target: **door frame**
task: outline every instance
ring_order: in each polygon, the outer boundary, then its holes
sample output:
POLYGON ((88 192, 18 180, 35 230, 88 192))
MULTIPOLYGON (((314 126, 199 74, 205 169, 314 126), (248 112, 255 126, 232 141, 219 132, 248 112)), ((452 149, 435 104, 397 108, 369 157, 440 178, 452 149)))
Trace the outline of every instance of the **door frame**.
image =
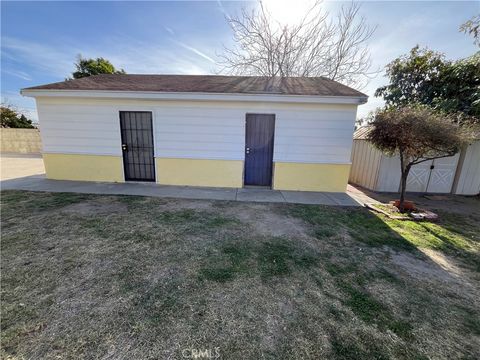
POLYGON ((156 152, 156 139, 155 135, 156 129, 155 113, 154 108, 150 107, 139 107, 133 106, 125 107, 121 106, 116 108, 116 111, 118 115, 118 132, 120 140, 120 151, 122 158, 122 165, 123 178, 124 182, 129 182, 133 183, 138 182, 149 182, 147 183, 157 182, 157 175, 156 152), (122 135, 121 118, 121 112, 136 112, 151 113, 151 130, 153 150, 152 154, 153 160, 153 164, 154 180, 126 180, 125 162, 124 153, 122 149, 123 139, 122 135))
POLYGON ((244 128, 244 132, 245 136, 244 136, 243 159, 244 157, 243 165, 242 188, 245 188, 245 186, 250 186, 254 187, 258 185, 245 185, 246 169, 246 158, 247 136, 247 119, 248 115, 269 115, 273 116, 272 152, 271 166, 270 179, 270 186, 263 186, 259 185, 259 187, 273 189, 274 171, 274 163, 275 141, 276 119, 276 114, 274 113, 247 112, 245 115, 244 128))

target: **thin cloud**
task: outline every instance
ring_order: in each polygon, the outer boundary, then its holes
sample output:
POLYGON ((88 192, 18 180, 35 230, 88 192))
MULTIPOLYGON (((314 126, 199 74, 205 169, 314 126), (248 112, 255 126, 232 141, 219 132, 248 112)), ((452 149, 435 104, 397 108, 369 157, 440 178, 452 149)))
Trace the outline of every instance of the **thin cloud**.
MULTIPOLYGON (((70 72, 73 67, 73 58, 67 56, 66 52, 57 50, 56 48, 50 46, 37 43, 4 36, 2 39, 2 57, 5 50, 6 49, 19 63, 26 64, 54 75, 58 75, 62 74, 64 76, 70 72)), ((73 51, 74 53, 78 53, 78 51, 73 51)))
POLYGON ((171 40, 180 47, 175 47, 157 44, 153 42, 142 42, 127 36, 108 39, 109 47, 84 47, 80 48, 64 45, 56 47, 8 37, 2 37, 2 56, 6 55, 8 50, 8 57, 22 65, 62 79, 70 75, 74 68, 74 63, 77 55, 81 53, 83 57, 90 58, 103 57, 108 59, 118 68, 123 68, 128 73, 171 73, 185 74, 189 73, 200 74, 213 73, 212 64, 215 64, 215 60, 203 52, 196 48, 179 41, 171 40), (199 57, 205 61, 199 61, 199 57))
POLYGON ((32 80, 32 77, 28 74, 22 71, 8 70, 2 68, 2 73, 8 74, 16 77, 21 79, 29 81, 32 80))
POLYGON ((163 26, 166 31, 172 35, 176 35, 175 34, 174 30, 167 26, 163 26))
POLYGON ((184 48, 211 62, 213 63, 217 63, 216 62, 215 60, 199 50, 182 42, 178 41, 175 41, 175 43, 184 48))
MULTIPOLYGON (((194 51, 185 44, 172 39, 171 41, 181 47, 175 47, 157 44, 154 42, 145 42, 132 39, 128 41, 120 42, 111 41, 114 43, 122 44, 121 46, 108 49, 108 51, 102 53, 104 57, 108 58, 115 66, 125 69, 127 73, 152 73, 175 74, 186 74, 190 73, 201 74, 207 74, 213 72, 210 68, 213 60, 209 57, 196 49, 201 55, 194 51), (199 61, 199 56, 204 60, 199 61)), ((85 55, 93 56, 96 53, 85 53, 85 55)))
POLYGON ((217 0, 217 4, 220 11, 221 12, 222 12, 227 19, 230 19, 231 17, 229 13, 228 13, 223 5, 222 1, 221 0, 217 0))

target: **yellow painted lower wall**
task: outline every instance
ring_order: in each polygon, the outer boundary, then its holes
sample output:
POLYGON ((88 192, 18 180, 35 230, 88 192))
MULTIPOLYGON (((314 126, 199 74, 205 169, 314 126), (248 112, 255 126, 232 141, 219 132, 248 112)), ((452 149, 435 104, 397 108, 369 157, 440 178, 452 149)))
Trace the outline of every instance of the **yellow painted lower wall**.
MULTIPOLYGON (((201 186, 216 187, 236 187, 241 188, 243 184, 243 160, 218 160, 167 158, 155 158, 156 166, 157 183, 167 185, 201 186)), ((350 168, 350 164, 330 164, 290 163, 274 162, 273 189, 280 190, 342 192, 346 190, 350 168)), ((121 156, 62 154, 43 153, 43 157, 47 178, 61 180, 97 181, 112 182, 124 182, 123 171, 123 161, 121 156)))
POLYGON ((51 179, 64 180, 94 181, 115 182, 124 182, 123 171, 123 162, 122 157, 118 156, 92 155, 68 154, 61 154, 43 153, 43 159, 47 178, 51 179))
POLYGON ((275 162, 274 169, 273 188, 277 190, 319 191, 330 192, 344 192, 347 186, 350 168, 350 164, 324 164, 302 163, 291 163, 275 162))
POLYGON ((156 166, 157 182, 166 185, 206 186, 211 187, 242 187, 243 171, 243 161, 239 160, 218 160, 196 159, 164 158, 156 158, 156 166))

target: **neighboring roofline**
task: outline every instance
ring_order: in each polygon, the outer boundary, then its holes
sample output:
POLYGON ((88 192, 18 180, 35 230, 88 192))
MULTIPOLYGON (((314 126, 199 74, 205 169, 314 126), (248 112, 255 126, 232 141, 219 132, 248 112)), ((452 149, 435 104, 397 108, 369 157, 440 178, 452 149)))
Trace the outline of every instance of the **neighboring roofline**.
POLYGON ((114 90, 68 90, 46 89, 23 89, 19 92, 24 96, 33 97, 64 97, 87 98, 98 98, 109 99, 113 98, 134 99, 161 100, 187 100, 210 101, 241 101, 264 102, 281 102, 304 103, 335 104, 353 104, 358 105, 366 103, 369 97, 365 96, 329 96, 307 95, 274 94, 256 93, 218 93, 186 92, 124 91, 114 90))

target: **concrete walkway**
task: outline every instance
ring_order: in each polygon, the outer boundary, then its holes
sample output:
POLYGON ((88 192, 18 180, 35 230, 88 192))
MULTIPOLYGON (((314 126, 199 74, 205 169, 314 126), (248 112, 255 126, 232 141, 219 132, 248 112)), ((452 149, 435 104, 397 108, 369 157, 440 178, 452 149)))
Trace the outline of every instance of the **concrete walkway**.
POLYGON ((0 153, 0 180, 5 180, 19 178, 27 176, 36 175, 40 175, 45 174, 44 164, 41 154, 22 154, 0 153))
POLYGON ((42 157, 37 155, 0 154, 0 166, 1 170, 0 179, 0 189, 5 190, 22 190, 56 192, 71 192, 101 194, 133 195, 176 198, 225 200, 236 201, 270 202, 352 206, 360 206, 360 202, 346 193, 331 193, 288 191, 279 191, 261 188, 219 188, 172 186, 159 185, 154 183, 107 183, 76 181, 70 181, 50 180, 45 178, 42 157))
POLYGON ((0 189, 5 190, 18 190, 60 192, 69 192, 103 194, 148 196, 174 198, 202 199, 257 202, 295 203, 346 206, 359 206, 361 204, 345 193, 328 193, 316 192, 284 191, 256 188, 219 188, 172 186, 159 185, 154 183, 109 183, 74 181, 52 180, 46 179, 44 175, 35 175, 26 177, 0 181, 0 189))

